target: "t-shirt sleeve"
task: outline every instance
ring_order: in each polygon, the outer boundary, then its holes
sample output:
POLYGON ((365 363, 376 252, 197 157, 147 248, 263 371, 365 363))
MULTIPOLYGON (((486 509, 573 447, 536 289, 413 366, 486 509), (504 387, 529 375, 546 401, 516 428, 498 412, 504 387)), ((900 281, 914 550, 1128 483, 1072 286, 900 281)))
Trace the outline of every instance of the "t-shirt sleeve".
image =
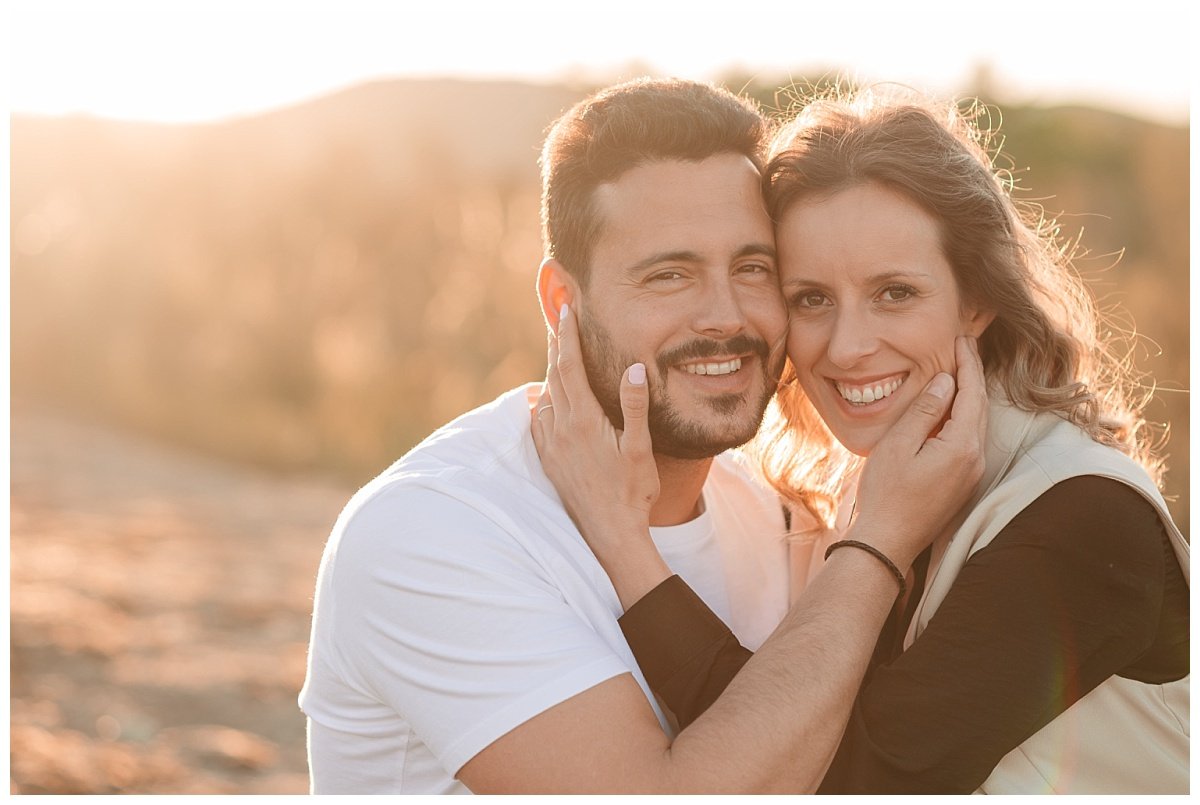
POLYGON ((631 606, 618 621, 650 687, 675 717, 681 730, 701 715, 719 696, 753 654, 741 645, 731 631, 680 577, 672 576, 657 586, 631 606))
MULTIPOLYGON (((627 665, 567 601, 550 568, 487 516, 459 501, 430 489, 397 487, 379 491, 348 519, 338 541, 334 560, 324 572, 333 574, 319 594, 332 598, 319 606, 330 617, 331 655, 344 682, 405 718, 413 730, 452 774, 488 744, 533 716, 605 680, 629 671, 627 665)), ((318 716, 337 728, 341 719, 352 723, 356 732, 370 731, 371 714, 327 710, 318 716)))
POLYGON ((1162 525, 1155 510, 1137 492, 1118 482, 1092 476, 1063 481, 1035 501, 965 564, 942 605, 913 645, 892 661, 872 670, 855 704, 843 741, 820 790, 825 793, 968 793, 978 789, 1001 758, 1106 679, 1139 658, 1155 640, 1163 593, 1162 525))

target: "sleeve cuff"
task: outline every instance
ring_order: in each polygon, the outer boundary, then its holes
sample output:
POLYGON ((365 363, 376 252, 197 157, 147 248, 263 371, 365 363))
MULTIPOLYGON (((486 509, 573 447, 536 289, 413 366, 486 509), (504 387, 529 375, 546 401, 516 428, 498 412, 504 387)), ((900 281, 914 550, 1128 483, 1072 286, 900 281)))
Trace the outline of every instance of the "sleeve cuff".
POLYGON ((677 574, 664 581, 629 608, 618 621, 650 687, 676 715, 681 727, 698 717, 720 694, 752 654, 740 645, 731 631, 677 574))

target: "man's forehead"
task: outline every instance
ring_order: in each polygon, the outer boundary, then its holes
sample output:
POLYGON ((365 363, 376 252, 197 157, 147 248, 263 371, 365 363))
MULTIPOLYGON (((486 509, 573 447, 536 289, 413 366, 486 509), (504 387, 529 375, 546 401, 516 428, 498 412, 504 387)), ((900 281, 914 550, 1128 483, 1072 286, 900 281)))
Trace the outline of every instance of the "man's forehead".
MULTIPOLYGON (((628 186, 646 187, 650 189, 657 185, 659 177, 686 178, 698 183, 717 180, 712 174, 718 171, 722 173, 738 173, 759 183, 762 174, 752 160, 743 154, 735 152, 721 152, 701 159, 666 158, 658 157, 646 159, 610 178, 600 182, 593 191, 594 198, 599 199, 616 195, 621 187, 628 186)), ((759 194, 761 197, 761 184, 759 184, 759 194)))
POLYGON ((762 198, 758 170, 745 155, 727 153, 696 161, 662 160, 646 163, 597 188, 593 201, 597 227, 592 256, 614 258, 626 267, 653 259, 654 255, 689 252, 712 259, 729 259, 758 244, 768 246, 767 254, 774 254, 774 232, 762 198))

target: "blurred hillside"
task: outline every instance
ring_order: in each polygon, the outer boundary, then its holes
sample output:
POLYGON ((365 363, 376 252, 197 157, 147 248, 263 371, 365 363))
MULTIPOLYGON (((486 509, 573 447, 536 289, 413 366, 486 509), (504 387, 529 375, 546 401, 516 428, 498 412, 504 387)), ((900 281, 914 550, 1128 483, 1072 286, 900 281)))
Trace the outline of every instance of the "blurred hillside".
MULTIPOLYGON (((586 90, 510 83, 391 81, 366 85, 301 106, 229 123, 185 126, 122 123, 84 118, 13 118, 11 164, 12 387, 14 399, 82 414, 222 456, 278 469, 328 472, 361 483, 447 419, 543 372, 544 336, 532 285, 539 258, 537 157, 544 128, 586 90)), ((1078 265, 1106 304, 1124 307, 1146 340, 1134 356, 1162 389, 1150 415, 1171 425, 1169 490, 1182 528, 1188 523, 1188 374, 1189 132, 1093 109, 1005 107, 1002 131, 1019 181, 1091 251, 1078 265)))

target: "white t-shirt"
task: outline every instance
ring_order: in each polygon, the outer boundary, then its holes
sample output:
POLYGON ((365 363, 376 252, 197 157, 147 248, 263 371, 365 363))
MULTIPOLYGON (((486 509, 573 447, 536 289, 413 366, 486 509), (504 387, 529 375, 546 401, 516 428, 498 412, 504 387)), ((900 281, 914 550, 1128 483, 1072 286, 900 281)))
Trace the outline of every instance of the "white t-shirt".
MULTIPOLYGON (((468 760, 503 734, 552 706, 618 674, 631 673, 643 689, 666 732, 671 729, 648 688, 616 622, 623 610, 609 579, 570 520, 540 464, 529 431, 529 405, 538 385, 516 389, 444 426, 356 494, 339 517, 327 545, 318 578, 306 682, 298 700, 309 721, 309 759, 313 793, 468 793, 453 776, 468 760)), ((651 530, 664 559, 752 649, 757 648, 781 620, 788 605, 787 556, 781 507, 774 494, 754 481, 731 454, 715 459, 703 492, 704 514, 688 524, 651 530)))

